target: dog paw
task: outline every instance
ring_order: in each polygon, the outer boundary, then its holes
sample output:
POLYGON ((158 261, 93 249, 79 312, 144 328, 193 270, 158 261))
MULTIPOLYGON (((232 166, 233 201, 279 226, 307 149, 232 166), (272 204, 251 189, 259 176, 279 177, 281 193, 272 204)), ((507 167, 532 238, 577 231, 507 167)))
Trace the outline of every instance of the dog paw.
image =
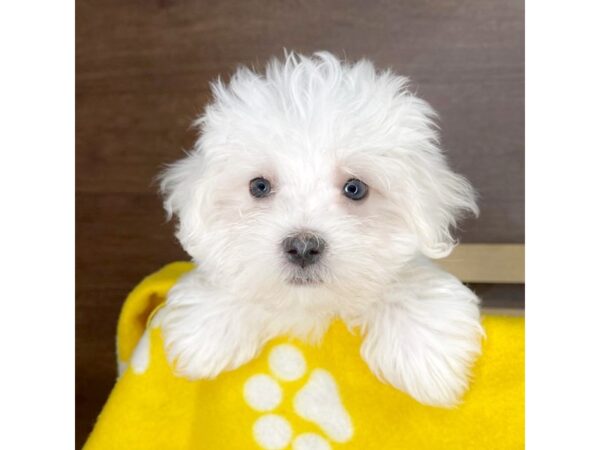
POLYGON ((458 368, 453 362, 446 360, 442 355, 431 354, 418 356, 418 362, 413 362, 403 356, 396 357, 388 356, 384 360, 376 361, 372 359, 368 361, 369 367, 377 376, 381 380, 408 394, 420 403, 431 406, 451 408, 460 404, 462 397, 468 386, 468 372, 462 367, 458 368))
POLYGON ((184 341, 176 341, 167 346, 167 356, 174 369, 175 374, 190 380, 205 379, 213 379, 223 372, 236 369, 255 357, 257 352, 256 348, 245 347, 232 342, 207 337, 206 339, 200 340, 190 346, 186 345, 184 341))
POLYGON ((354 433, 351 419, 343 405, 336 382, 330 372, 318 367, 309 372, 304 356, 298 348, 289 344, 282 344, 273 348, 269 354, 269 374, 261 373, 251 376, 244 385, 244 398, 247 404, 256 411, 263 413, 254 423, 252 432, 255 440, 262 448, 269 450, 285 449, 291 444, 293 450, 326 450, 331 449, 330 441, 340 443, 348 442, 354 433), (285 416, 285 411, 281 406, 284 400, 284 391, 287 383, 299 381, 306 377, 306 381, 302 385, 293 395, 293 413, 299 418, 318 426, 324 435, 312 432, 295 433, 291 422, 285 416))
POLYGON ((236 369, 256 356, 258 348, 250 343, 231 338, 228 339, 213 331, 208 327, 200 331, 196 331, 190 339, 181 336, 165 335, 165 345, 167 358, 172 366, 176 375, 192 380, 201 379, 213 379, 223 372, 236 369))
POLYGON ((470 377, 470 368, 480 351, 481 327, 474 321, 471 328, 464 326, 458 328, 455 334, 445 334, 422 328, 410 328, 406 326, 400 332, 383 334, 372 333, 366 337, 361 348, 361 355, 378 378, 413 397, 422 404, 433 406, 451 408, 460 404, 463 396, 469 385, 470 377), (416 331, 420 332, 412 334, 407 331, 416 331))
POLYGON ((232 310, 215 302, 210 304, 199 304, 183 307, 165 307, 155 321, 161 328, 167 359, 172 366, 176 375, 192 380, 201 379, 213 379, 223 372, 236 369, 255 357, 262 346, 262 342, 257 331, 249 330, 245 323, 239 315, 239 311, 232 310))

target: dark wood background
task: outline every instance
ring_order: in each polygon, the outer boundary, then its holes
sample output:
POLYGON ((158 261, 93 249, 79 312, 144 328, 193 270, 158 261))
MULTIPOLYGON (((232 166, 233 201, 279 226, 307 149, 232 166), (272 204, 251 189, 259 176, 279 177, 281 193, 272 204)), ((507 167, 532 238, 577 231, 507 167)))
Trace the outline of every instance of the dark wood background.
POLYGON ((366 56, 382 67, 391 67, 413 79, 416 90, 440 112, 443 141, 453 166, 472 181, 481 195, 481 219, 463 224, 462 241, 518 243, 524 241, 524 16, 522 0, 396 0, 270 1, 248 0, 219 1, 181 0, 79 0, 76 5, 76 223, 76 386, 77 448, 83 443, 115 380, 115 329, 120 306, 128 291, 145 275, 174 260, 187 258, 173 238, 172 226, 166 223, 153 181, 162 164, 175 160, 195 139, 190 124, 208 98, 208 82, 220 74, 229 74, 239 63, 261 66, 271 55, 281 56, 283 47, 309 53, 323 48, 352 59, 366 56))

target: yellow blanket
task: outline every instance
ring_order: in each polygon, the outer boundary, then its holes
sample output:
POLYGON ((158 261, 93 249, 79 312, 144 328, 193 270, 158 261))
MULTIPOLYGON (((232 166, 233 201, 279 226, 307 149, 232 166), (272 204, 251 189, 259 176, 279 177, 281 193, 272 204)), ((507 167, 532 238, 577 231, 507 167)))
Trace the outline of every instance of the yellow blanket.
POLYGON ((153 449, 162 450, 195 449, 211 450, 230 449, 283 449, 306 450, 347 449, 436 449, 451 450, 524 449, 524 322, 522 318, 488 316, 482 320, 487 333, 482 356, 474 368, 472 385, 461 406, 451 410, 423 406, 408 396, 377 380, 359 356, 360 336, 349 332, 341 323, 333 324, 321 345, 313 347, 291 339, 282 338, 270 343, 256 360, 234 371, 223 374, 215 380, 190 382, 173 376, 165 358, 159 329, 153 329, 144 334, 150 315, 163 301, 168 290, 181 275, 192 268, 191 263, 173 263, 145 279, 127 298, 119 320, 117 346, 119 363, 125 371, 118 380, 84 448, 88 450, 107 449, 153 449))

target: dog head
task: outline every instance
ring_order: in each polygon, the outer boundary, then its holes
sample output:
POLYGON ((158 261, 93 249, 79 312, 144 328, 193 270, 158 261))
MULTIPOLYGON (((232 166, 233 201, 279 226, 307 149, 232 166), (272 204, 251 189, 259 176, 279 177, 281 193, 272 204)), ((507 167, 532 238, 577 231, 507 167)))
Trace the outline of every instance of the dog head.
POLYGON ((212 84, 214 99, 197 122, 201 132, 194 149, 183 159, 171 165, 162 175, 161 184, 166 212, 179 218, 177 235, 183 247, 210 275, 245 291, 340 289, 350 292, 372 291, 394 279, 403 266, 419 253, 435 259, 447 255, 455 244, 451 232, 462 212, 478 212, 470 183, 450 170, 438 145, 432 108, 407 90, 407 79, 387 71, 379 72, 365 59, 354 64, 343 63, 327 52, 308 57, 290 54, 282 61, 272 60, 263 75, 244 68, 238 69, 228 84, 218 81, 212 84))

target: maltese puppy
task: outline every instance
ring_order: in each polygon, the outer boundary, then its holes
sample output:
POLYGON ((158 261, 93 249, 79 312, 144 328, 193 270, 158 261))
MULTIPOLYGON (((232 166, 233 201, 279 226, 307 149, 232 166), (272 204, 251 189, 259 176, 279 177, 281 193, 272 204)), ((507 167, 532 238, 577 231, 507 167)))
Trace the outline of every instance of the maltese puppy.
POLYGON ((449 254, 456 243, 451 233, 462 213, 478 213, 471 184, 450 170, 438 144, 433 108, 407 90, 407 79, 388 71, 377 71, 368 60, 349 64, 324 51, 309 57, 292 54, 269 63, 264 74, 240 67, 227 84, 219 80, 211 84, 214 99, 196 123, 202 133, 192 151, 161 174, 161 186, 166 212, 178 218, 177 238, 198 266, 174 285, 158 318, 163 334, 167 355, 178 374, 192 379, 211 378, 240 366, 257 356, 266 341, 283 334, 317 342, 335 317, 363 333, 361 355, 376 376, 425 404, 449 407, 457 404, 468 386, 470 366, 479 353, 482 334, 477 297, 457 279, 430 262, 449 254))

